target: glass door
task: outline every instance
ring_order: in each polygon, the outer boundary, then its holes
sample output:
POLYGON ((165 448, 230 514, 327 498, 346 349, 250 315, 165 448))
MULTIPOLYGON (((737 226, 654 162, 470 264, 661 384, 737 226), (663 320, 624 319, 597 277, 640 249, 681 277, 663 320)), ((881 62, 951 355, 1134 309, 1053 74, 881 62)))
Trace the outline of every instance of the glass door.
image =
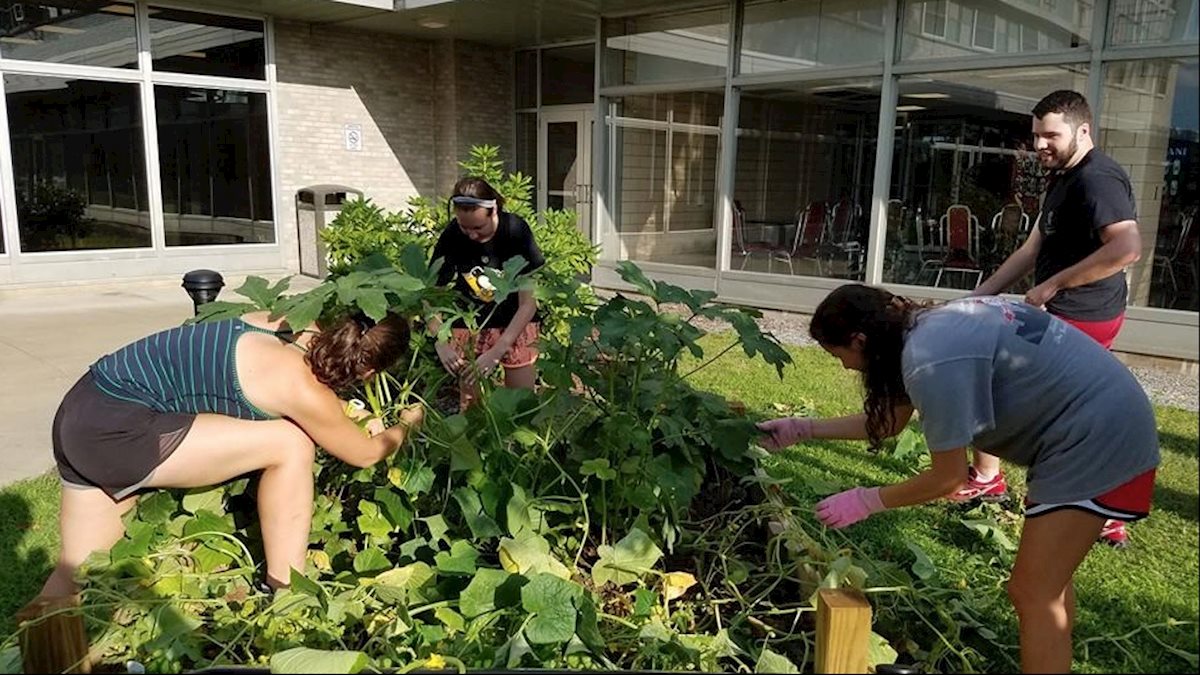
POLYGON ((577 225, 583 234, 594 242, 591 226, 592 192, 590 151, 593 115, 591 106, 555 106, 542 109, 539 123, 537 200, 539 211, 548 208, 575 210, 578 215, 577 225))

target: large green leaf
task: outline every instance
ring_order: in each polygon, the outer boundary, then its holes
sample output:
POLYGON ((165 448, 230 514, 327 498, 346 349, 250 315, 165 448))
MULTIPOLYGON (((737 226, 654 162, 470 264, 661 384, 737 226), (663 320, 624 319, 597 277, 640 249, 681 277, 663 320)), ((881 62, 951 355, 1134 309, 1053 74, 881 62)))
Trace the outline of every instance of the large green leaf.
POLYGON ((963 525, 980 535, 985 541, 989 541, 998 548, 1007 551, 1014 551, 1018 548, 1008 537, 993 518, 982 518, 980 519, 964 519, 960 521, 963 525))
POLYGON ((167 522, 175 512, 178 506, 176 499, 167 491, 160 490, 138 501, 138 517, 146 523, 159 524, 167 522))
POLYGON ((609 582, 621 586, 636 581, 656 564, 662 556, 662 552, 646 534, 639 529, 634 528, 614 546, 599 546, 599 558, 592 570, 593 579, 597 587, 609 582))
POLYGON ((933 576, 937 571, 936 567, 932 561, 922 548, 911 542, 906 542, 906 545, 914 555, 916 559, 911 568, 915 576, 922 580, 927 580, 933 576))
POLYGON ((898 653, 885 638, 874 632, 869 635, 868 654, 868 663, 872 667, 882 664, 890 664, 895 663, 898 653))
POLYGON ((408 532, 411 526, 414 516, 413 510, 406 505, 402 496, 389 488, 377 488, 374 493, 374 499, 390 523, 401 531, 408 532))
POLYGON ((206 509, 200 509, 195 513, 194 518, 186 523, 184 527, 184 534, 189 536, 207 532, 215 532, 231 534, 235 531, 232 515, 220 516, 206 509))
POLYGON ((384 515, 376 504, 370 501, 364 500, 358 504, 359 512, 356 522, 361 532, 380 539, 386 538, 392 531, 393 525, 384 515))
POLYGON ((786 657, 764 647, 755 666, 755 673, 782 673, 791 674, 800 672, 799 668, 786 657))
POLYGON ((502 532, 497 524, 484 510, 482 502, 478 493, 475 489, 468 486, 464 486, 453 490, 452 495, 460 508, 474 539, 482 540, 500 536, 502 532))
POLYGON ((541 534, 546 526, 545 518, 543 512, 534 506, 521 485, 513 482, 512 489, 512 495, 505 506, 507 530, 513 537, 519 539, 528 534, 541 534))
POLYGON ((225 511, 223 502, 224 490, 223 485, 210 488, 204 488, 191 490, 182 498, 182 506, 185 511, 194 514, 201 510, 206 510, 218 515, 223 515, 225 511))
POLYGON ((554 644, 566 642, 572 638, 575 632, 577 611, 575 605, 575 599, 581 591, 581 587, 571 582, 549 574, 533 574, 528 584, 521 589, 522 606, 531 616, 525 628, 525 635, 531 644, 554 644))
POLYGON ((424 598, 418 591, 435 578, 436 574, 430 566, 423 562, 418 562, 386 571, 375 577, 373 584, 379 597, 386 601, 396 603, 407 603, 414 599, 424 598))
POLYGON ((376 547, 369 547, 354 556, 353 567, 355 571, 363 574, 367 574, 384 570, 391 566, 383 550, 376 547))
POLYGON ((459 600, 459 611, 468 618, 473 618, 494 610, 514 606, 520 602, 520 589, 528 580, 523 576, 511 574, 504 570, 486 568, 478 569, 471 581, 461 593, 459 600))
POLYGON ((450 552, 440 551, 435 555, 435 562, 438 570, 443 573, 470 576, 476 572, 476 562, 479 556, 478 551, 468 542, 462 539, 453 541, 450 552))
POLYGON ((273 308, 282 293, 286 291, 290 284, 290 277, 281 279, 273 285, 269 285, 266 279, 256 276, 248 276, 242 286, 235 290, 235 292, 249 299, 259 308, 268 310, 273 308))
POLYGON ((517 539, 502 538, 499 547, 499 557, 502 567, 511 573, 529 575, 540 573, 548 573, 563 579, 570 578, 570 573, 566 566, 551 555, 549 543, 541 536, 530 535, 517 539))
POLYGON ((333 293, 335 289, 333 285, 328 282, 307 292, 286 298, 279 303, 275 311, 285 316, 288 324, 296 330, 304 329, 312 325, 320 316, 328 299, 333 293))
POLYGON ((327 673, 332 674, 352 674, 359 673, 369 665, 369 659, 366 654, 355 651, 342 651, 320 650, 301 647, 278 652, 271 657, 270 668, 271 673, 292 674, 327 673))

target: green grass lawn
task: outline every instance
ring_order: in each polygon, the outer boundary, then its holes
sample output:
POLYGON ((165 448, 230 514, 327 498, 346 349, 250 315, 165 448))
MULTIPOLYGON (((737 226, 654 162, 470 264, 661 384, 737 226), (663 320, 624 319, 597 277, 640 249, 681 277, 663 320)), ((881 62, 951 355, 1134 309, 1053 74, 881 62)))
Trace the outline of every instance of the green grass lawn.
MULTIPOLYGON (((1172 652, 1172 648, 1193 656, 1199 651, 1196 622, 1200 613, 1200 568, 1197 440, 1198 414, 1174 409, 1157 409, 1163 452, 1152 518, 1131 527, 1132 548, 1120 552, 1097 546, 1077 574, 1076 670, 1084 672, 1196 672, 1195 662, 1172 652), (1166 626, 1172 620, 1190 622, 1183 626, 1166 626)), ((962 525, 963 507, 941 503, 883 513, 862 524, 828 535, 877 559, 911 562, 908 542, 923 548, 936 567, 937 580, 944 586, 973 589, 974 614, 981 617, 995 651, 994 671, 1011 671, 1015 665, 1016 621, 1003 587, 1008 567, 985 542, 962 525)), ((781 382, 767 365, 750 361, 735 350, 692 377, 697 385, 746 402, 755 418, 778 416, 775 404, 810 404, 818 415, 838 415, 862 410, 858 379, 817 348, 790 348, 795 362, 781 382)), ((37 593, 58 550, 56 514, 59 486, 56 477, 46 476, 0 488, 0 636, 13 630, 12 615, 37 593)), ((771 461, 774 472, 799 484, 816 479, 842 487, 896 482, 912 474, 912 466, 885 453, 869 454, 862 442, 812 442, 789 450, 771 461)), ((1019 516, 1011 508, 996 513, 1014 542, 1019 529, 1019 516)), ((728 336, 710 336, 703 343, 713 355, 730 340, 728 336)), ((1010 485, 1016 497, 1024 495, 1021 471, 1010 471, 1010 485)), ((876 603, 889 601, 884 595, 871 596, 876 603)))
MULTIPOLYGON (((1199 416, 1194 412, 1157 407, 1162 452, 1151 518, 1130 527, 1132 546, 1123 552, 1097 545, 1077 573, 1076 671, 1086 672, 1196 672, 1196 661, 1171 653, 1171 647, 1195 656, 1200 649, 1196 623, 1200 617, 1200 470, 1197 454, 1199 416), (1191 622, 1186 626, 1165 627, 1170 620, 1191 622)), ((881 559, 912 559, 904 543, 913 542, 926 551, 946 583, 973 585, 986 626, 997 635, 996 644, 1017 645, 1016 620, 1004 590, 1007 565, 989 561, 988 550, 962 523, 963 507, 945 502, 883 513, 837 534, 881 559)), ((780 381, 770 366, 748 360, 736 349, 693 377, 694 384, 746 402, 751 416, 767 418, 781 415, 775 404, 808 403, 820 417, 861 412, 862 400, 858 379, 822 350, 814 348, 789 348, 795 362, 780 381)), ((884 454, 867 453, 865 443, 821 441, 802 444, 781 454, 773 466, 775 474, 800 481, 816 477, 844 487, 895 483, 911 475, 911 465, 884 454)), ((1016 541, 1020 522, 1015 504, 1000 513, 1007 533, 1016 541)), ((1024 496, 1023 472, 1006 466, 1011 491, 1018 499, 1024 496)), ((705 338, 706 351, 714 354, 732 338, 713 335, 705 338)), ((1008 671, 1012 666, 997 663, 995 671, 1008 671)), ((1015 649, 1000 649, 1016 658, 1015 649)))

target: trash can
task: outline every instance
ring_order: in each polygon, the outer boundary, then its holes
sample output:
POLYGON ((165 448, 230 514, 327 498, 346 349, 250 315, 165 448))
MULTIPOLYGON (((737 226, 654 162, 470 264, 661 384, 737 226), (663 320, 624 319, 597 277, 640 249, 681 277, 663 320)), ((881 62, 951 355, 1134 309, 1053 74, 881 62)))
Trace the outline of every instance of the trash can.
POLYGON ((324 184, 301 188, 296 195, 296 205, 299 245, 300 272, 305 275, 323 279, 328 275, 328 258, 324 244, 319 235, 322 230, 335 218, 347 201, 363 198, 363 191, 342 185, 324 184))

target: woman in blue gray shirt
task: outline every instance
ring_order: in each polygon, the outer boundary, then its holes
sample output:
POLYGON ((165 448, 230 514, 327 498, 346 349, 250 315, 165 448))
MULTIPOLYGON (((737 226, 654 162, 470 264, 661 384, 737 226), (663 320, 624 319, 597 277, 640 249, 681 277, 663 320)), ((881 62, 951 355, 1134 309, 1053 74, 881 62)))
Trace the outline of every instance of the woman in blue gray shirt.
POLYGON ((848 369, 862 372, 865 392, 865 414, 832 419, 784 418, 762 423, 764 448, 778 449, 808 438, 868 439, 874 443, 901 432, 916 409, 932 455, 931 467, 908 481, 880 487, 856 487, 823 500, 815 506, 819 520, 834 528, 846 527, 885 509, 925 503, 951 495, 965 483, 969 472, 965 449, 971 446, 1029 468, 1024 528, 1007 591, 1018 615, 1022 669, 1026 672, 1069 672, 1072 659, 1071 629, 1074 617, 1073 574, 1090 549, 1106 519, 1133 521, 1148 515, 1159 453, 1154 410, 1138 382, 1114 356, 1080 330, 1037 308, 996 297, 972 297, 926 309, 882 289, 850 284, 835 290, 818 306, 810 325, 811 336, 848 369))
POLYGON ((403 318, 390 315, 377 324, 363 316, 349 316, 331 325, 293 328, 261 311, 236 319, 182 326, 148 336, 99 359, 70 390, 59 407, 52 428, 54 454, 63 484, 60 524, 62 545, 58 564, 42 590, 44 598, 74 594, 76 569, 92 551, 109 549, 125 532, 121 516, 133 506, 138 492, 159 488, 192 488, 217 484, 253 471, 261 471, 257 500, 266 559, 266 581, 272 588, 288 585, 291 570, 304 571, 313 504, 313 459, 316 445, 348 464, 365 467, 391 455, 404 443, 409 429, 424 417, 419 407, 404 411, 399 424, 386 429, 376 420, 367 424, 369 436, 352 420, 338 393, 394 364, 409 348, 409 325, 403 318))

